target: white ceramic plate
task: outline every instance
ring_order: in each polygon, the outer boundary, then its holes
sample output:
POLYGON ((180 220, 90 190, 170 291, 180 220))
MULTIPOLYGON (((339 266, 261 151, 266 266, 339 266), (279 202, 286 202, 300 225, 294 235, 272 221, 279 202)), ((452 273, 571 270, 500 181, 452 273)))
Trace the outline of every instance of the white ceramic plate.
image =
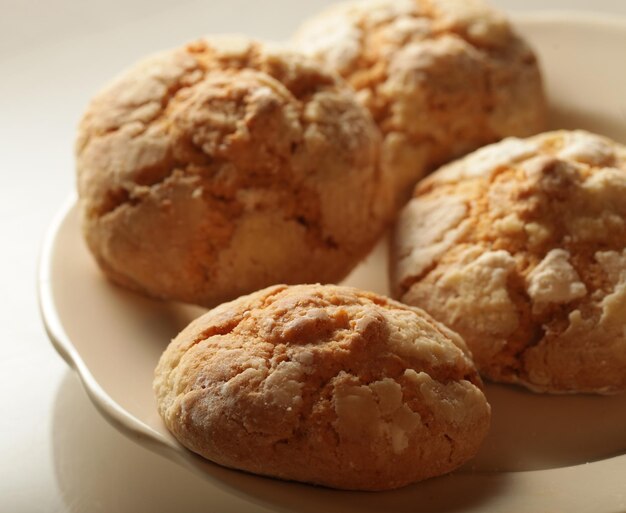
MULTIPOLYGON (((72 198, 56 218, 45 243, 40 266, 39 289, 41 310, 50 339, 63 358, 78 372, 94 404, 113 425, 139 443, 202 474, 218 486, 278 511, 328 512, 341 511, 484 511, 532 512, 555 511, 609 513, 626 511, 626 394, 612 397, 580 396, 538 396, 513 387, 489 385, 486 392, 493 407, 492 431, 477 458, 455 473, 392 492, 374 494, 337 491, 259 477, 227 469, 205 461, 183 448, 167 431, 157 414, 151 386, 153 370, 168 341, 184 326, 204 310, 195 307, 151 301, 110 284, 103 278, 82 241, 75 202, 72 198)), ((540 54, 551 102, 553 127, 586 128, 626 142, 626 21, 559 13, 545 13, 517 19, 518 28, 530 39, 540 54)), ((386 249, 382 242, 362 265, 349 278, 346 283, 386 294, 386 249)))

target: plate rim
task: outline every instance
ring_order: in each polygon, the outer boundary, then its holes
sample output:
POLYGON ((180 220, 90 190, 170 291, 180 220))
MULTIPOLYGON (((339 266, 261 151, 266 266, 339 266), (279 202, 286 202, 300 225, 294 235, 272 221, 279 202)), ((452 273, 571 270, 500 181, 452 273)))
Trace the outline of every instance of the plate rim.
POLYGON ((145 444, 160 454, 174 460, 179 460, 179 449, 166 438, 142 422, 116 402, 102 387, 91 372, 67 334, 54 304, 52 281, 52 263, 58 235, 65 220, 78 205, 77 193, 71 193, 55 214, 44 236, 37 266, 37 299, 40 316, 47 336, 54 348, 71 369, 76 372, 89 398, 99 412, 108 422, 125 435, 141 444, 145 444))
MULTIPOLYGON (((71 195, 65 202, 54 217, 46 234, 39 262, 37 286, 39 310, 46 334, 55 349, 72 370, 76 372, 90 400, 102 416, 114 427, 123 434, 143 446, 208 478, 212 477, 206 471, 196 455, 174 440, 170 440, 151 428, 126 410, 107 394, 95 378, 82 358, 66 332, 54 306, 53 293, 51 284, 52 258, 60 228, 66 219, 78 205, 75 195, 71 195)), ((485 477, 504 475, 525 475, 583 468, 598 467, 605 463, 620 460, 626 461, 626 453, 590 462, 567 466, 544 469, 512 471, 475 471, 462 474, 456 473, 457 477, 464 475, 481 476, 485 477)), ((252 498, 227 483, 223 483, 231 490, 248 499, 252 498)))

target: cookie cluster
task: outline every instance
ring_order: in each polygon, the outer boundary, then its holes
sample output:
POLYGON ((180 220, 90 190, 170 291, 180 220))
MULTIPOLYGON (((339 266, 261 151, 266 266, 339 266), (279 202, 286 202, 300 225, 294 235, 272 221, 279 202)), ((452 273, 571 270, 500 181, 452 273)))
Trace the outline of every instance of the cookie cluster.
POLYGON ((93 98, 81 122, 76 148, 79 198, 85 240, 103 272, 115 283, 155 298, 193 303, 213 308, 184 329, 169 345, 157 365, 154 384, 159 411, 168 429, 187 448, 221 465, 279 478, 353 490, 388 490, 454 470, 474 456, 488 431, 491 413, 479 374, 492 381, 519 384, 539 393, 615 393, 626 388, 626 149, 607 139, 581 131, 535 134, 545 129, 546 107, 537 57, 504 16, 478 0, 364 0, 336 5, 304 25, 295 35, 290 49, 241 37, 205 38, 140 62, 93 98), (391 223, 390 276, 395 300, 337 284, 365 257, 391 223))

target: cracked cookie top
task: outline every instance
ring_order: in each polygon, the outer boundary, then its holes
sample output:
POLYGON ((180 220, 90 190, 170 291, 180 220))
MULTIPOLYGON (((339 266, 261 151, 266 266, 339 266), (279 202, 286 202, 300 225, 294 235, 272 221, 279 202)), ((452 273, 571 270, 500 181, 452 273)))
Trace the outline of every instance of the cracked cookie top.
POLYGON ((443 168, 419 184, 412 199, 401 214, 396 226, 393 245, 392 272, 396 296, 406 303, 422 307, 460 333, 467 342, 482 374, 496 381, 520 383, 536 391, 563 392, 617 392, 626 388, 626 148, 605 138, 582 131, 556 131, 524 140, 512 138, 484 148, 443 168))
POLYGON ((335 281, 341 279, 372 246, 385 225, 389 212, 387 186, 378 166, 379 134, 370 116, 336 75, 324 70, 310 58, 239 37, 203 39, 144 60, 112 83, 92 100, 80 124, 76 148, 79 193, 87 242, 104 270, 114 281, 157 297, 211 305, 274 283, 287 282, 335 281))
POLYGON ((534 53, 514 31, 505 17, 481 0, 366 0, 335 5, 308 22, 298 31, 294 39, 298 47, 338 71, 356 90, 360 100, 371 112, 383 134, 381 164, 395 176, 398 199, 405 199, 414 183, 433 167, 478 147, 508 136, 526 136, 544 130, 546 110, 539 69, 534 53))
POLYGON ((424 312, 377 295, 346 287, 314 285, 286 286, 280 284, 219 306, 193 322, 172 341, 157 366, 154 385, 160 412, 168 428, 188 448, 220 464, 276 477, 350 489, 389 489, 450 471, 475 454, 489 426, 490 409, 481 390, 481 383, 463 340, 424 312))

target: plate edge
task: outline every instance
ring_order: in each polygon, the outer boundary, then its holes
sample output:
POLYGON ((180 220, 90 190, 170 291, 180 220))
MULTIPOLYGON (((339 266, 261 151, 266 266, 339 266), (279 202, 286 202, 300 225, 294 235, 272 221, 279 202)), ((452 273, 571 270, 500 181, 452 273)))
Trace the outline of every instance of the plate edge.
POLYGON ((134 417, 111 398, 100 385, 91 373, 73 345, 65 331, 54 306, 51 282, 51 266, 57 235, 63 223, 71 211, 77 205, 77 194, 71 194, 54 216, 52 221, 45 233, 38 260, 37 269, 37 300, 39 312, 45 331, 54 348, 68 365, 72 369, 78 374, 79 378, 91 401, 103 417, 117 429, 127 436, 149 446, 159 453, 171 459, 177 460, 181 457, 179 448, 174 446, 161 435, 134 417))

